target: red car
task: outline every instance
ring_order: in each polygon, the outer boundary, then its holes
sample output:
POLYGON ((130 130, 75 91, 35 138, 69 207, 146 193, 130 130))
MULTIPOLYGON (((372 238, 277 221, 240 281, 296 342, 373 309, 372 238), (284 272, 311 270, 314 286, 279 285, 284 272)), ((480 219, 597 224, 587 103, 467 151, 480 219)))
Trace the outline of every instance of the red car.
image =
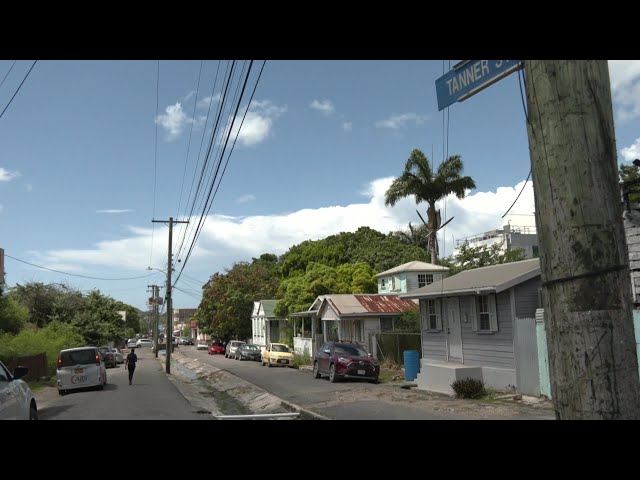
POLYGON ((208 352, 210 355, 217 354, 225 354, 225 348, 226 347, 221 344, 217 343, 210 345, 208 352))
POLYGON ((380 367, 376 359, 359 344, 345 341, 331 341, 326 343, 314 354, 313 377, 317 379, 323 374, 328 374, 330 382, 335 382, 343 378, 361 378, 369 380, 372 383, 378 383, 380 367))

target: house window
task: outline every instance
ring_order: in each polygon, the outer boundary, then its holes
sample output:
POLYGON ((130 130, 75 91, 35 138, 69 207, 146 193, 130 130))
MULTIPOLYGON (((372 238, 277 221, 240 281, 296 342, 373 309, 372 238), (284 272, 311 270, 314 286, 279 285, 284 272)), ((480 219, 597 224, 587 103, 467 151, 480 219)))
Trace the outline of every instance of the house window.
POLYGON ((393 329, 393 318, 391 317, 381 317, 380 320, 380 326, 381 332, 385 332, 394 330, 393 329))
POLYGON ((439 299, 429 299, 420 301, 421 313, 421 317, 423 320, 423 328, 429 331, 436 332, 441 330, 440 301, 439 299))
POLYGON ((475 311, 472 315, 473 321, 473 330, 480 333, 490 333, 497 332, 498 328, 496 308, 496 294, 490 294, 488 295, 479 295, 470 303, 475 311))
POLYGON ((396 290, 396 286, 395 277, 392 277, 391 280, 391 290, 394 291, 396 290))
POLYGON ((381 289, 385 289, 386 288, 385 285, 385 280, 383 277, 381 280, 381 289))
POLYGON ((536 245, 535 244, 532 248, 533 258, 538 258, 539 256, 539 247, 536 245))
POLYGON ((433 283, 433 274, 418 274, 418 288, 420 288, 433 283))

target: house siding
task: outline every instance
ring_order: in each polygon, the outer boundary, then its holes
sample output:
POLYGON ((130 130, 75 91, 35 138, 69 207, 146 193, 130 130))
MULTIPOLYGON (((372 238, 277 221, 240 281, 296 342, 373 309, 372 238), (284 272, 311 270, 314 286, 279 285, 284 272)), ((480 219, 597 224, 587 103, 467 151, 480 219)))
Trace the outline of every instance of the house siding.
POLYGON ((473 332, 471 319, 472 309, 472 304, 475 300, 475 296, 469 296, 461 297, 460 302, 464 364, 468 365, 515 369, 513 341, 513 317, 510 304, 510 292, 507 290, 496 295, 496 306, 498 326, 498 331, 490 334, 473 332))
MULTIPOLYGON (((419 311, 420 311, 422 331, 422 357, 425 362, 447 362, 446 340, 446 336, 443 331, 437 332, 431 332, 426 329, 428 324, 426 318, 424 318, 423 313, 426 310, 421 305, 419 311)), ((420 300, 421 304, 426 302, 426 300, 420 300)))
POLYGON ((516 308, 516 316, 520 318, 531 318, 535 317, 536 310, 538 307, 538 290, 541 286, 541 281, 540 276, 515 286, 516 308))

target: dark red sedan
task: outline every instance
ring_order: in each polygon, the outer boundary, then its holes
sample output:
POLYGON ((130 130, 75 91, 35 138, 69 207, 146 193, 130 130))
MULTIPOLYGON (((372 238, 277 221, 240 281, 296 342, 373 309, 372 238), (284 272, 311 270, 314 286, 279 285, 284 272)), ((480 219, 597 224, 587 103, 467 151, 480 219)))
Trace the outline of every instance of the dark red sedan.
POLYGON ((378 379, 380 371, 380 367, 376 359, 361 346, 357 343, 345 341, 331 341, 325 343, 316 353, 314 357, 313 372, 314 379, 320 378, 322 374, 328 374, 330 382, 335 382, 343 378, 355 379, 359 378, 366 379, 373 383, 378 383, 378 379))
POLYGON ((217 354, 225 354, 225 346, 219 343, 215 343, 209 346, 208 352, 210 355, 217 354))

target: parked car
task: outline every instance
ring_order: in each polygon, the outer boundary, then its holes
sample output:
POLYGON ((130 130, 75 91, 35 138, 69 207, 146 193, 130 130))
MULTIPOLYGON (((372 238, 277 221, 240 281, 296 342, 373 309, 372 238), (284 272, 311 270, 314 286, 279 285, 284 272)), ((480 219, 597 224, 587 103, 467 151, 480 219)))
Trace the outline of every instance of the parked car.
POLYGON ((270 343, 262 353, 261 361, 263 366, 266 364, 270 367, 274 365, 287 366, 293 366, 294 355, 287 345, 279 343, 270 343))
POLYGON ((136 348, 145 347, 151 347, 153 346, 153 342, 151 339, 145 338, 140 338, 142 339, 138 339, 135 346, 136 348))
POLYGON ((0 360, 0 420, 38 420, 37 406, 35 398, 29 387, 21 378, 27 375, 28 371, 28 367, 17 366, 14 370, 12 375, 0 360))
POLYGON ((218 342, 214 342, 216 343, 213 343, 209 346, 208 353, 212 355, 215 354, 225 354, 225 346, 221 344, 223 343, 218 342))
POLYGON ((137 339, 133 338, 135 339, 128 339, 130 340, 126 343, 126 347, 129 348, 135 348, 137 345, 137 339))
POLYGON ((70 349, 60 350, 57 363, 57 387, 60 395, 64 395, 67 391, 81 388, 92 387, 96 387, 101 391, 107 382, 106 366, 97 347, 90 346, 70 349))
POLYGON ((330 382, 335 382, 342 378, 361 378, 366 379, 373 383, 377 383, 380 371, 380 367, 376 359, 361 346, 357 343, 331 341, 326 343, 314 354, 313 371, 314 378, 320 378, 322 374, 328 374, 330 382))
POLYGON ((209 347, 206 341, 202 340, 199 340, 196 347, 197 350, 208 350, 209 347))
POLYGON ((124 357, 120 349, 118 348, 112 347, 110 351, 114 354, 116 361, 117 364, 121 364, 124 363, 124 357))
POLYGON ((235 354, 234 358, 241 361, 247 359, 257 361, 261 361, 261 350, 258 345, 250 344, 244 344, 237 348, 235 354))
POLYGON ((226 358, 230 358, 235 355, 235 352, 238 347, 245 344, 246 342, 235 340, 233 340, 228 342, 226 346, 225 355, 226 358))
POLYGON ((98 348, 106 367, 115 368, 117 365, 115 354, 111 350, 111 348, 107 346, 103 346, 98 348))
POLYGON ((182 345, 194 345, 194 343, 191 339, 186 337, 182 337, 179 342, 182 345))

